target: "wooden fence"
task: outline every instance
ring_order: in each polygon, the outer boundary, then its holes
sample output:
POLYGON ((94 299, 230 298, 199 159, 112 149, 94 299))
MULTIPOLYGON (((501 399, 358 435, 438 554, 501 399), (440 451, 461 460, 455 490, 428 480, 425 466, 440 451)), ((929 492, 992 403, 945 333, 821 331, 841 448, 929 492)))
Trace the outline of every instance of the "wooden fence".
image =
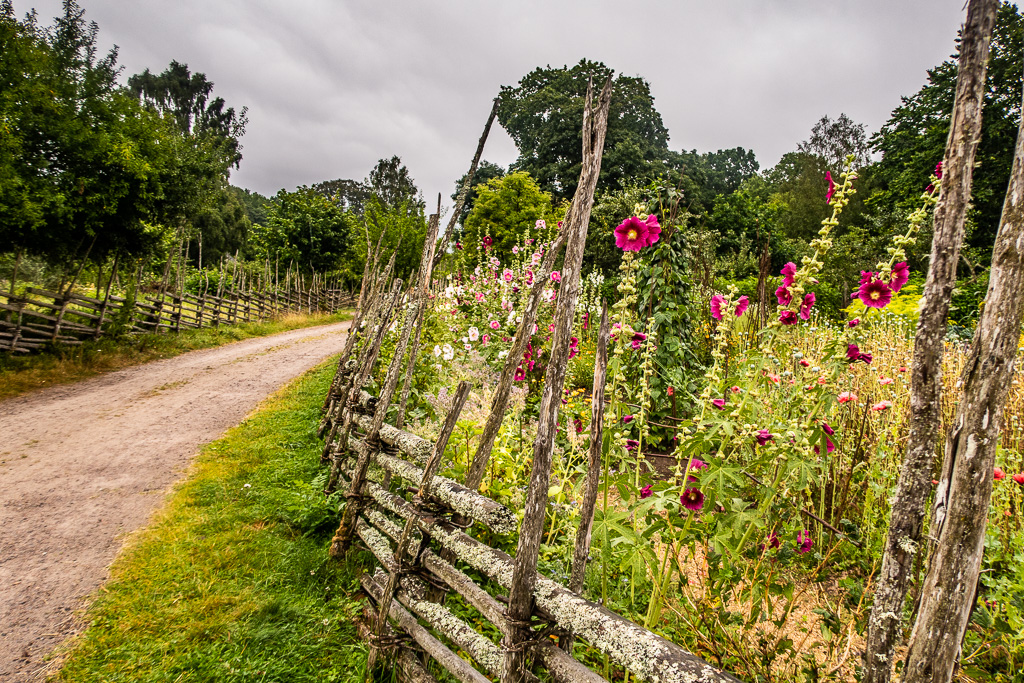
POLYGON ((332 312, 355 304, 355 296, 346 290, 324 287, 261 292, 241 291, 223 293, 219 296, 207 292, 198 296, 187 294, 140 295, 133 301, 110 294, 101 299, 70 293, 63 294, 30 287, 20 296, 0 293, 0 352, 29 353, 50 344, 74 345, 103 336, 117 320, 128 331, 137 333, 176 332, 184 329, 262 321, 290 312, 332 312))
POLYGON ((394 259, 365 285, 364 308, 358 311, 324 404, 320 435, 326 439, 321 461, 331 466, 326 491, 345 491, 342 519, 329 551, 334 558, 346 555, 358 539, 376 558, 376 570, 361 577, 361 585, 375 606, 367 605, 361 630, 370 645, 367 669, 372 674, 380 657, 389 657, 402 681, 433 682, 432 669, 464 683, 481 683, 498 678, 504 683, 540 680, 539 674, 559 683, 605 681, 602 676, 572 656, 575 641, 585 641, 619 667, 646 681, 684 683, 738 681, 675 644, 581 595, 597 489, 609 320, 603 315, 595 372, 594 415, 588 474, 570 586, 563 585, 537 572, 537 552, 547 510, 548 473, 578 288, 580 263, 599 168, 610 99, 610 80, 595 107, 589 91, 583 129, 584 161, 580 184, 561 232, 540 264, 518 329, 494 393, 490 414, 464 483, 438 475, 448 442, 469 391, 467 383, 460 384, 436 442, 429 442, 401 428, 428 303, 438 216, 432 215, 416 287, 406 292, 401 280, 390 281, 394 259), (565 252, 553 340, 542 399, 530 481, 521 524, 513 510, 477 492, 505 412, 515 369, 528 342, 544 287, 562 246, 565 252), (397 330, 397 341, 376 396, 366 391, 388 329, 397 330), (518 532, 515 557, 480 540, 518 532), (450 594, 465 603, 456 612, 445 603, 450 594), (386 423, 398 395, 393 424, 386 423))

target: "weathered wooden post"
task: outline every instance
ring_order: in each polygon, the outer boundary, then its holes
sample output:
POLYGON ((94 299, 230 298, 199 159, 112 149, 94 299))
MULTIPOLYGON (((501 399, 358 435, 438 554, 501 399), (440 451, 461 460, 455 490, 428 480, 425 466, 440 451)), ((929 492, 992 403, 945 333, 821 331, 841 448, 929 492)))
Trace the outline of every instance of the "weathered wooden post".
POLYGON ((994 248, 987 297, 960 381, 961 390, 957 414, 946 441, 943 468, 935 494, 931 536, 939 538, 924 584, 919 612, 912 634, 902 680, 911 683, 951 681, 976 594, 993 485, 993 473, 1006 402, 1013 378, 1024 307, 1024 118, 1019 126, 1013 167, 994 248))
POLYGON ((580 271, 595 190, 600 169, 608 121, 612 82, 610 77, 606 82, 595 108, 592 82, 588 84, 583 125, 583 163, 578 187, 569 213, 566 218, 566 253, 554 322, 555 328, 539 414, 537 437, 534 444, 531 476, 517 548, 507 611, 509 631, 503 641, 505 651, 501 679, 502 683, 519 683, 526 680, 527 649, 531 636, 530 620, 534 607, 534 590, 537 579, 536 568, 545 520, 552 453, 570 346, 570 340, 580 286, 580 271))
POLYGON ((895 492, 892 499, 890 525, 869 623, 864 659, 864 683, 885 683, 890 679, 893 657, 902 626, 903 607, 914 559, 921 545, 925 507, 929 496, 938 430, 941 421, 942 361, 946 324, 964 230, 966 211, 970 199, 972 174, 976 149, 980 139, 982 111, 990 37, 994 26, 997 0, 970 0, 960 47, 961 51, 954 108, 942 171, 940 198, 934 213, 934 233, 922 309, 916 333, 911 378, 909 433, 906 452, 895 492))

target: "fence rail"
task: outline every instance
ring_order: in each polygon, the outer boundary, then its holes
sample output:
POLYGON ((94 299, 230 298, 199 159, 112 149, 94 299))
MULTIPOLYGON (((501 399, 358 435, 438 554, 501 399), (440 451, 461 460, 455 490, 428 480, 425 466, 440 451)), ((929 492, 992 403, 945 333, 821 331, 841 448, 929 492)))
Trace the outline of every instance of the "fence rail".
POLYGON ((21 296, 0 293, 0 351, 15 353, 31 353, 51 344, 77 345, 86 340, 99 338, 109 331, 114 322, 133 333, 172 332, 213 326, 262 321, 291 312, 333 312, 355 304, 355 296, 346 290, 326 287, 280 291, 243 291, 215 294, 143 294, 132 300, 112 295, 99 299, 72 293, 63 294, 29 286, 21 296))

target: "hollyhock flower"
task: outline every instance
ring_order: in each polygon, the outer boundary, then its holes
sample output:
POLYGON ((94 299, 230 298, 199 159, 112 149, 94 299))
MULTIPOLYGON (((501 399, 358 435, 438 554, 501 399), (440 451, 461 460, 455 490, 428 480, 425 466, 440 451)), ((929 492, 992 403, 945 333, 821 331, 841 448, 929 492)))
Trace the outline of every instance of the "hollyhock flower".
POLYGON ((518 254, 519 252, 519 248, 518 246, 514 246, 512 249, 512 253, 514 254, 518 254))
POLYGON ((555 328, 555 327, 554 323, 550 323, 548 327, 548 330, 549 332, 553 332, 555 328))
POLYGON ((721 295, 716 294, 712 297, 710 306, 712 317, 716 320, 722 320, 722 316, 721 307, 725 300, 725 298, 721 295))
POLYGON ((489 341, 491 336, 487 334, 483 334, 480 339, 482 345, 486 345, 489 341))
POLYGON ((472 349, 472 345, 469 343, 464 343, 464 349, 465 351, 469 351, 472 349))
POLYGON ((478 340, 480 335, 478 328, 474 326, 469 328, 468 333, 469 340, 474 342, 478 340))
POLYGON ((878 381, 879 381, 880 384, 884 385, 888 385, 893 383, 895 381, 891 378, 885 377, 880 377, 878 381))
POLYGON ((826 179, 828 182, 828 190, 826 196, 826 200, 829 204, 835 191, 836 186, 829 171, 826 171, 826 179))
POLYGON ((705 496, 698 488, 692 487, 690 488, 686 488, 680 499, 681 504, 686 508, 692 511, 698 511, 703 508, 705 496))
POLYGON ((648 245, 648 225, 635 216, 631 216, 615 228, 616 242, 617 247, 626 251, 638 251, 642 248, 648 245))
POLYGON ((644 499, 653 496, 652 485, 648 484, 641 489, 640 494, 640 499, 644 499))
POLYGON ((439 345, 435 345, 434 350, 433 352, 435 357, 440 357, 442 352, 441 348, 439 345))
POLYGON ((804 530, 797 535, 797 553, 804 554, 810 551, 814 544, 810 536, 810 532, 808 530, 804 530))
POLYGON ((1020 485, 1024 486, 1024 473, 1018 473, 1014 475, 1013 476, 1013 480, 1020 485))
POLYGON ((878 308, 883 308, 891 301, 893 291, 888 284, 879 280, 873 280, 869 282, 861 285, 856 293, 857 298, 867 307, 878 308))
POLYGON ((647 340, 647 335, 642 333, 636 332, 633 336, 631 342, 631 347, 635 350, 640 348, 642 342, 647 340))
POLYGON ((512 271, 506 267, 503 272, 503 277, 506 282, 512 282, 514 276, 512 271))
POLYGON ((742 316, 749 307, 749 299, 745 294, 738 299, 736 307, 734 312, 736 317, 742 316))
POLYGON ((768 547, 776 549, 781 546, 781 542, 779 537, 773 530, 769 535, 766 540, 766 544, 761 544, 759 547, 760 552, 762 552, 768 547))
POLYGON ((860 361, 870 364, 873 358, 872 354, 864 352, 860 352, 858 345, 850 343, 846 353, 848 361, 852 363, 860 361))
POLYGON ((787 285, 783 284, 778 287, 775 293, 779 306, 788 306, 792 301, 792 295, 787 285))
POLYGON ((891 272, 890 285, 893 292, 899 292, 909 279, 909 268, 906 262, 901 262, 894 265, 891 272))
POLYGON ((552 271, 550 275, 550 279, 555 282, 560 282, 561 280, 561 275, 559 271, 552 271))
MULTIPOLYGON (((826 436, 826 453, 830 454, 835 451, 835 446, 833 442, 826 436)), ((813 447, 815 454, 820 454, 820 449, 817 445, 813 447)))
POLYGON ((659 241, 661 229, 656 216, 652 214, 648 216, 645 222, 647 229, 647 247, 659 241))
POLYGON ((525 380, 525 371, 521 364, 515 371, 514 380, 517 382, 525 380))
POLYGON ((626 439, 626 447, 628 451, 634 451, 639 445, 639 441, 631 439, 626 439))
POLYGON ((883 400, 876 404, 871 407, 871 411, 881 412, 888 409, 892 407, 892 402, 887 400, 883 400))
POLYGON ((452 346, 448 344, 444 344, 442 348, 442 356, 444 360, 449 361, 454 360, 454 350, 452 346))
POLYGON ((797 313, 789 310, 785 310, 780 315, 780 322, 784 325, 793 325, 798 322, 798 318, 797 313))
POLYGON ((937 178, 941 179, 942 177, 942 163, 941 161, 936 165, 934 174, 937 178))
POLYGON ((809 361, 805 359, 800 359, 799 364, 803 367, 807 367, 811 366, 809 361))
POLYGON ((794 281, 797 268, 794 262, 787 262, 783 267, 780 272, 783 277, 782 286, 788 288, 794 281))
POLYGON ((739 386, 734 386, 729 389, 733 393, 740 393, 741 389, 739 386))
POLYGON ((462 250, 463 248, 463 246, 460 241, 456 241, 455 246, 457 250, 462 250))
POLYGON ((484 249, 489 249, 493 244, 493 239, 489 236, 485 236, 482 241, 482 245, 486 248, 484 249))
POLYGON ((998 467, 994 467, 993 478, 996 480, 1001 480, 1005 478, 1005 474, 1003 470, 998 467))
POLYGON ((858 396, 852 392, 843 392, 839 394, 837 399, 839 403, 854 402, 858 401, 858 396))
POLYGON ((712 403, 714 407, 720 410, 724 410, 725 405, 726 403, 725 399, 713 399, 712 403))
POLYGON ((622 421, 624 424, 628 424, 634 419, 634 415, 627 415, 623 416, 622 421))
POLYGON ((929 194, 931 194, 934 190, 934 185, 930 183, 926 188, 925 192, 929 194))
POLYGON ((809 320, 811 308, 814 306, 816 299, 815 293, 811 292, 806 294, 801 305, 799 313, 799 317, 804 320, 809 320))
POLYGON ((772 440, 774 437, 768 429, 760 429, 755 436, 758 445, 762 446, 766 445, 768 441, 772 440))
POLYGON ((690 463, 690 471, 698 471, 704 469, 708 469, 708 464, 701 460, 696 458, 693 458, 690 463))
POLYGON ((582 419, 576 417, 573 422, 576 433, 578 434, 582 433, 583 429, 582 419))
POLYGON ((538 325, 535 323, 533 326, 531 335, 532 334, 536 334, 538 331, 538 325))
POLYGON ((500 329, 500 322, 496 320, 491 320, 493 321, 490 321, 489 325, 491 329, 496 330, 500 329))
POLYGON ((860 322, 859 318, 855 318, 847 322, 848 327, 851 328, 858 326, 860 322))
POLYGON ((475 299, 479 304, 479 302, 483 302, 485 299, 485 295, 481 292, 477 292, 475 295, 475 299))
POLYGON ((535 228, 538 229, 545 229, 546 227, 546 221, 542 219, 538 219, 535 224, 535 228))

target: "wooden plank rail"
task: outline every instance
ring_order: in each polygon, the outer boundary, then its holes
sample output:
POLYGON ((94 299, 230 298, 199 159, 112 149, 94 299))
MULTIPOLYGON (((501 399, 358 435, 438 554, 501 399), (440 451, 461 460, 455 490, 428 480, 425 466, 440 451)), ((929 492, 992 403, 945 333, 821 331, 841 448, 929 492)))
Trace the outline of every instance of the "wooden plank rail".
MULTIPOLYGON (((162 332, 176 332, 183 328, 195 329, 217 324, 264 321, 294 310, 320 311, 332 313, 355 304, 353 293, 337 288, 320 287, 291 292, 290 299, 278 299, 272 292, 230 291, 218 296, 208 293, 197 295, 172 293, 139 296, 133 301, 127 328, 136 333, 162 332)), ((9 292, 0 293, 0 311, 6 311, 4 320, 0 320, 0 352, 28 353, 40 350, 49 345, 80 345, 84 340, 102 337, 110 321, 123 313, 129 300, 109 293, 102 299, 74 293, 62 294, 43 288, 30 286, 19 296, 11 296, 9 292)))

